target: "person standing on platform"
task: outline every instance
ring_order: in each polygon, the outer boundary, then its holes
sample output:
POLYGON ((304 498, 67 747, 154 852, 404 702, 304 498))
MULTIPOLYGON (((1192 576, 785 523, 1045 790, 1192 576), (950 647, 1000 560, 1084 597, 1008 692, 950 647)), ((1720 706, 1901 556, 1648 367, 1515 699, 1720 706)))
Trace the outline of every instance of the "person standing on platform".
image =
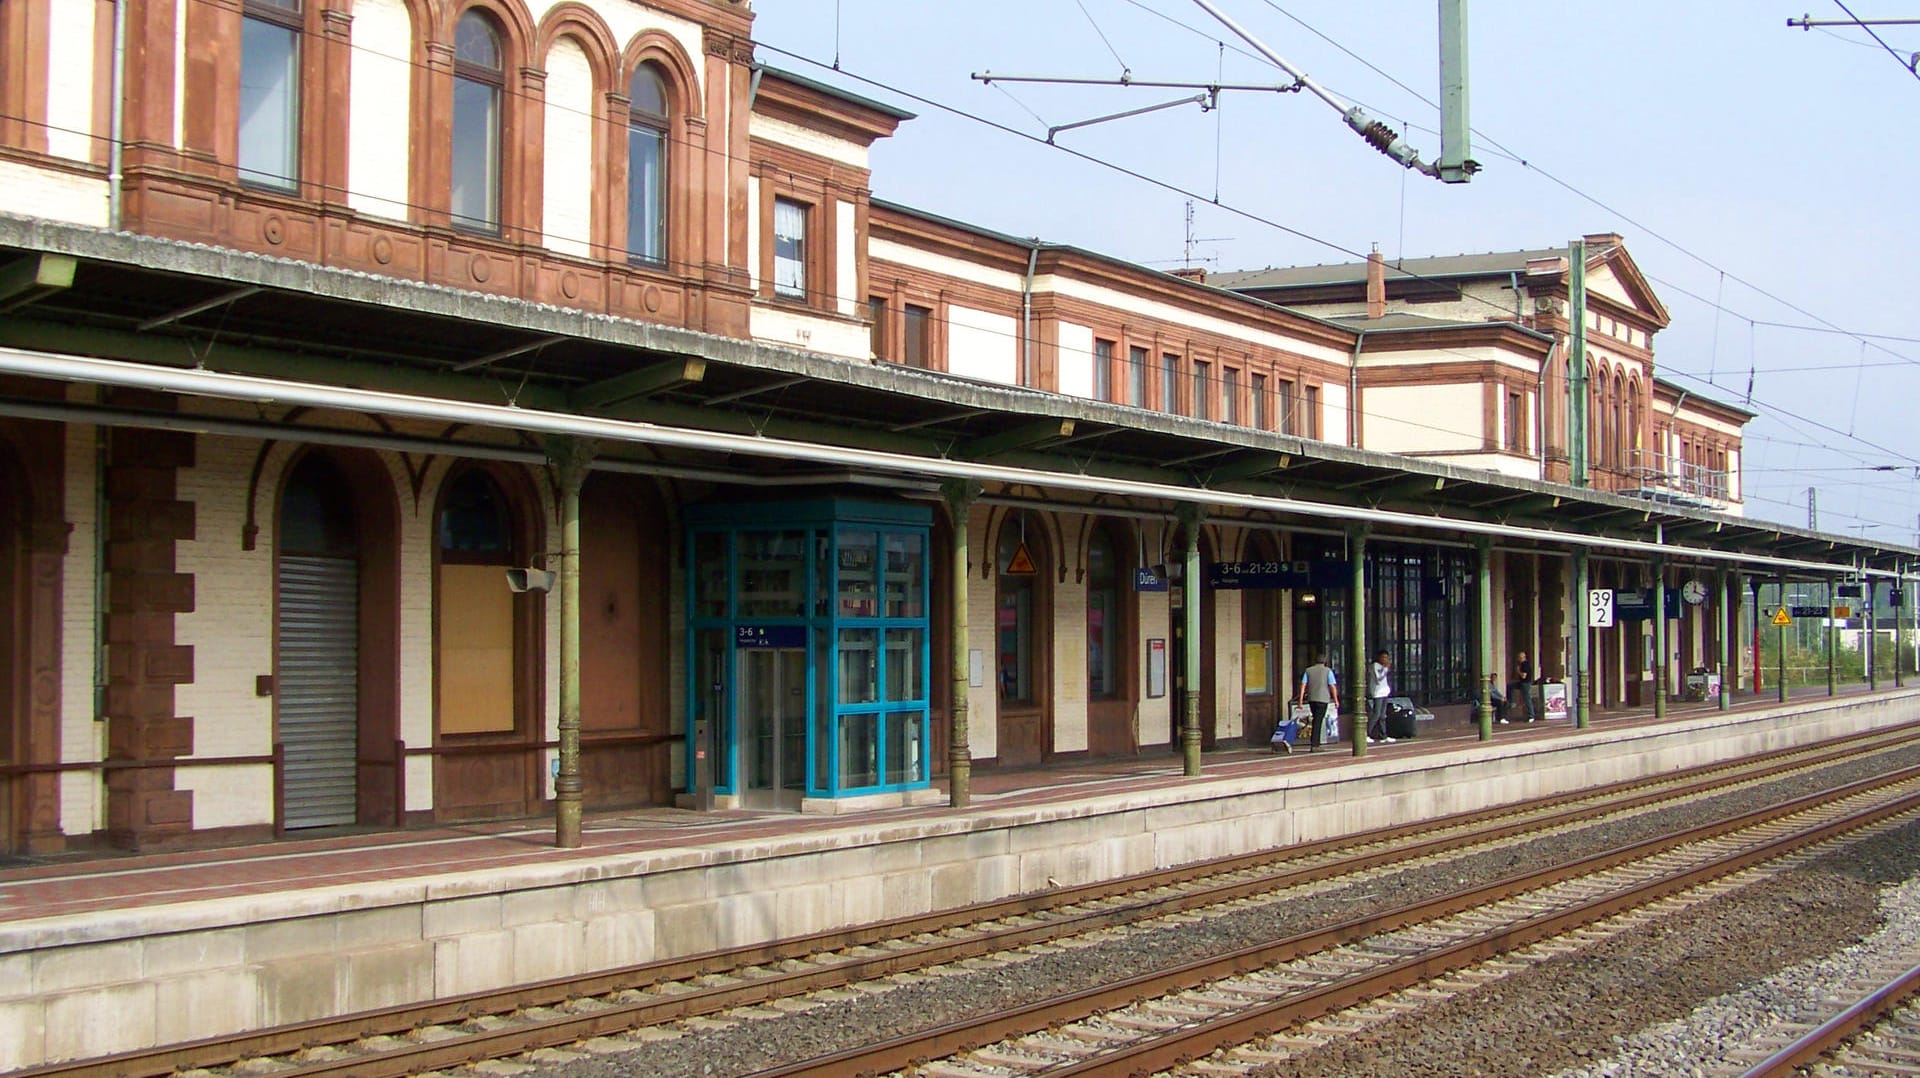
MULTIPOLYGON (((1523 650, 1517 653, 1514 674, 1509 694, 1509 703, 1519 702, 1521 713, 1514 716, 1517 721, 1532 722, 1538 718, 1532 695, 1533 673, 1528 653, 1523 650)), ((1507 716, 1501 715, 1500 722, 1507 722, 1507 716)))
POLYGON ((1316 654, 1314 663, 1303 671, 1296 703, 1304 703, 1309 706, 1311 713, 1309 740, 1311 751, 1317 751, 1321 744, 1326 714, 1337 689, 1337 678, 1335 673, 1327 664, 1327 655, 1323 652, 1316 654))
POLYGON ((1367 703, 1368 723, 1367 734, 1369 741, 1391 742, 1395 739, 1388 736, 1386 718, 1391 690, 1390 680, 1391 654, 1385 649, 1380 649, 1369 667, 1367 703))

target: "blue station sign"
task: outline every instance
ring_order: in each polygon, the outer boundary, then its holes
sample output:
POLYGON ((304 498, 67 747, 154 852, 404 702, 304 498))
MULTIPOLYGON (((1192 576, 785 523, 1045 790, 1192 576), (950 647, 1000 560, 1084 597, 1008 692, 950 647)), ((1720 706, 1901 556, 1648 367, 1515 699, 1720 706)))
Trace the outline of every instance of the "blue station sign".
POLYGON ((741 649, 781 649, 804 648, 806 644, 806 627, 797 625, 759 626, 739 625, 736 629, 735 647, 741 649))
POLYGON ((1317 559, 1315 560, 1212 562, 1207 565, 1207 583, 1210 588, 1220 590, 1336 589, 1349 587, 1351 583, 1351 562, 1339 559, 1317 559))

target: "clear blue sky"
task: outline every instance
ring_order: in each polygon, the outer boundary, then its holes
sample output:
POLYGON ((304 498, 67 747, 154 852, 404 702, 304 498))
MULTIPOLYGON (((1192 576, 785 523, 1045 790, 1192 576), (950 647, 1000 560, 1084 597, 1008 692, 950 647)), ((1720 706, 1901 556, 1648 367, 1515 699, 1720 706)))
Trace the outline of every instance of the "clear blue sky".
MULTIPOLYGON (((1920 341, 1879 341, 1758 324, 1833 325, 1852 333, 1920 338, 1915 262, 1920 81, 1861 30, 1789 30, 1788 16, 1845 17, 1837 4, 1782 8, 1758 0, 1539 4, 1508 2, 1471 4, 1472 119, 1482 171, 1469 186, 1450 186, 1404 171, 1363 144, 1311 95, 1230 94, 1216 114, 1192 106, 1060 135, 1059 144, 1199 194, 1196 256, 1216 270, 1348 261, 1375 243, 1391 258, 1553 246, 1584 233, 1619 231, 1669 308, 1674 324, 1655 339, 1661 374, 1684 388, 1743 405, 1754 372, 1746 466, 1749 515, 1806 524, 1807 487, 1818 487, 1822 530, 1912 545, 1920 528, 1920 341)), ((1158 266, 1176 266, 1184 251, 1184 196, 889 92, 902 90, 1027 132, 1182 96, 1177 91, 980 85, 971 73, 1103 76, 1270 84, 1287 80, 1189 0, 760 0, 755 24, 763 61, 919 112, 873 155, 875 195, 1007 232, 1070 243, 1158 266), (839 74, 777 50, 841 67, 839 74)), ((1434 0, 1217 0, 1222 8, 1316 81, 1398 125, 1428 158, 1437 156, 1437 67, 1434 0)), ((1903 58, 1920 49, 1920 27, 1885 27, 1879 33, 1903 58)), ((1912 15, 1911 5, 1848 3, 1863 18, 1912 15)))

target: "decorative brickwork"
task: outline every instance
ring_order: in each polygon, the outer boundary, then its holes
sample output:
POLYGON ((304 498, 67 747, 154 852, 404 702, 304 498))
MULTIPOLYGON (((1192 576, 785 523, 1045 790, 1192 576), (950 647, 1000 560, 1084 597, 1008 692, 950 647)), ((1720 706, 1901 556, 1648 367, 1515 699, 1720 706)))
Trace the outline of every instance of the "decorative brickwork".
MULTIPOLYGON (((108 460, 108 692, 107 836, 113 844, 136 849, 168 844, 187 837, 192 827, 192 793, 174 788, 174 772, 167 762, 193 753, 194 719, 176 715, 174 687, 193 679, 193 649, 175 644, 175 615, 194 609, 194 577, 175 572, 175 543, 194 536, 194 505, 176 499, 176 473, 194 463, 194 437, 180 432, 116 430, 108 460)), ((150 408, 171 402, 142 400, 135 405, 150 408)))

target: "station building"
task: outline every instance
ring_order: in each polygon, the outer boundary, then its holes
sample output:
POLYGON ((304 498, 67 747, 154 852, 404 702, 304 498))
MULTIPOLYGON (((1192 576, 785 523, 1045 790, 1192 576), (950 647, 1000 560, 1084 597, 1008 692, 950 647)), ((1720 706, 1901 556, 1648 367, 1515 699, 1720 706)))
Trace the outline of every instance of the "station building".
POLYGON ((1698 665, 1737 677, 1746 578, 1898 571, 1914 553, 1745 519, 1739 478, 1741 411, 1660 380, 1652 340, 1668 316, 1616 235, 1586 238, 1590 482, 1574 485, 1569 249, 1216 276, 1171 274, 873 199, 869 151, 912 117, 897 108, 755 62, 750 8, 733 0, 0 0, 0 636, 0 852, 159 847, 283 834, 673 803, 833 812, 964 794, 970 769, 1263 743, 1306 662, 1326 650, 1351 687, 1366 654, 1392 652, 1398 691, 1429 707, 1468 707, 1520 649, 1598 707, 1666 699, 1698 665), (1588 630, 1583 585, 1641 591, 1640 618, 1588 630), (1597 647, 1583 680, 1576 642, 1597 647))

